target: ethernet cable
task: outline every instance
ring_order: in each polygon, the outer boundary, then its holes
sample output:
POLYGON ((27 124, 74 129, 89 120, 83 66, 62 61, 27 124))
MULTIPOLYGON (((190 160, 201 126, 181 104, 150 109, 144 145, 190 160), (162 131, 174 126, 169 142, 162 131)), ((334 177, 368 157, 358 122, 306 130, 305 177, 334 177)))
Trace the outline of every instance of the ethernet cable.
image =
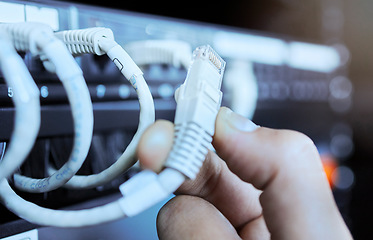
POLYGON ((39 90, 36 85, 22 59, 15 50, 6 32, 0 30, 0 68, 8 87, 12 89, 13 94, 12 98, 15 108, 15 124, 6 153, 0 163, 0 179, 9 178, 22 164, 31 150, 37 137, 40 126, 40 109, 39 90))
POLYGON ((230 63, 229 68, 226 69, 225 74, 224 88, 225 90, 225 97, 229 104, 231 109, 235 112, 249 119, 252 119, 254 115, 257 103, 258 97, 258 85, 254 70, 253 63, 249 61, 239 60, 235 60, 230 63))
POLYGON ((126 44, 124 47, 128 53, 132 58, 137 65, 165 64, 171 65, 175 67, 182 67, 188 69, 192 56, 192 50, 190 44, 184 41, 176 40, 165 40, 150 40, 136 41, 126 44))
POLYGON ((195 179, 204 161, 209 149, 214 133, 216 117, 222 101, 222 93, 220 90, 225 67, 225 62, 208 44, 197 48, 193 53, 193 60, 189 68, 185 82, 175 91, 175 98, 177 105, 174 123, 174 139, 173 146, 169 154, 165 163, 165 169, 158 175, 151 171, 146 170, 139 173, 119 187, 124 197, 121 202, 122 210, 129 216, 134 216, 163 199, 167 197, 176 190, 187 179, 195 179))
MULTIPOLYGON (((107 54, 127 80, 128 80, 136 91, 138 96, 140 108, 139 124, 136 132, 133 138, 125 150, 116 162, 106 169, 99 173, 85 176, 81 175, 75 175, 65 184, 65 188, 82 189, 97 187, 111 181, 127 170, 137 161, 136 156, 136 148, 140 137, 146 128, 155 121, 155 112, 153 99, 142 72, 127 53, 114 39, 113 32, 107 28, 87 28, 89 29, 72 30, 57 32, 55 35, 64 42, 73 55, 87 54, 87 53, 100 55, 107 54)), ((52 169, 49 173, 53 173, 52 169)))
POLYGON ((93 115, 92 104, 87 86, 83 77, 82 71, 63 43, 54 36, 53 31, 49 26, 39 23, 26 22, 22 23, 0 24, 0 29, 8 33, 17 51, 29 51, 34 55, 44 56, 54 65, 56 73, 66 90, 68 98, 70 102, 74 123, 74 141, 73 148, 68 160, 59 170, 49 177, 41 179, 35 179, 18 174, 14 174, 13 178, 15 186, 23 191, 32 192, 45 192, 53 190, 59 187, 68 181, 79 169, 87 156, 91 141, 93 132, 93 115))
POLYGON ((120 190, 123 195, 120 199, 102 206, 81 210, 54 210, 41 207, 26 201, 16 194, 5 180, 0 181, 0 199, 7 208, 19 216, 30 222, 41 225, 49 225, 59 227, 80 227, 103 223, 125 217, 132 217, 168 197, 188 178, 194 179, 198 173, 208 151, 208 146, 211 142, 214 132, 215 120, 222 100, 221 83, 225 67, 225 63, 210 46, 201 46, 194 51, 194 59, 190 67, 184 84, 180 87, 175 96, 177 103, 175 119, 175 129, 174 144, 165 164, 165 168, 161 173, 157 174, 149 170, 144 170, 121 185, 120 190))

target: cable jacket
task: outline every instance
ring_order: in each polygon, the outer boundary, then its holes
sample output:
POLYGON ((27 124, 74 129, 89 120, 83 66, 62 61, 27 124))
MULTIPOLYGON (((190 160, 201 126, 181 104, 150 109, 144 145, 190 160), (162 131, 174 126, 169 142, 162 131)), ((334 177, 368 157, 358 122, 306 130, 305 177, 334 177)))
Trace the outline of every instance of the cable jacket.
POLYGON ((4 157, 0 163, 0 179, 7 178, 19 168, 31 150, 37 137, 40 125, 40 110, 39 91, 28 70, 20 56, 16 52, 10 41, 6 36, 6 32, 0 31, 0 68, 3 74, 5 80, 9 88, 15 108, 15 122, 13 131, 10 140, 9 146, 4 157))

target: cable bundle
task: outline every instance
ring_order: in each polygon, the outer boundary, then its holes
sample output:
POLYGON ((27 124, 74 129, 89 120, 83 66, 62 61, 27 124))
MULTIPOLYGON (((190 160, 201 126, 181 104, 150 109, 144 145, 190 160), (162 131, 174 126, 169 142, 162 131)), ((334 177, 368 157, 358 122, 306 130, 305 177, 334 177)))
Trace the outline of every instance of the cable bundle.
MULTIPOLYGON (((12 43, 20 51, 31 51, 32 54, 40 56, 48 70, 54 70, 62 82, 67 91, 73 114, 75 135, 73 149, 68 161, 58 170, 49 169, 51 176, 44 179, 36 179, 14 174, 14 185, 19 189, 30 192, 47 192, 61 186, 77 189, 92 188, 111 181, 130 167, 136 162, 136 147, 142 133, 155 120, 154 105, 152 97, 141 70, 123 48, 115 42, 112 30, 104 28, 97 28, 65 31, 54 34, 45 25, 24 23, 17 24, 0 24, 0 28, 5 34, 0 33, 0 45, 2 40, 1 35, 9 35, 12 43), (89 94, 80 69, 74 60, 71 54, 78 55, 87 53, 101 55, 106 53, 137 92, 140 105, 139 125, 136 133, 124 152, 115 163, 100 173, 86 176, 75 175, 86 157, 92 137, 93 122, 92 107, 89 94)), ((173 148, 166 162, 165 169, 159 174, 149 171, 142 171, 120 186, 123 197, 111 203, 89 209, 69 211, 63 210, 54 210, 41 207, 23 199, 14 192, 6 179, 15 169, 6 174, 0 175, 0 201, 11 211, 31 222, 41 225, 48 225, 62 227, 78 227, 98 224, 137 214, 173 193, 187 178, 193 179, 197 175, 206 155, 214 133, 215 119, 221 102, 222 94, 220 90, 225 63, 209 46, 203 46, 195 50, 193 61, 184 84, 177 91, 177 106, 175 120, 175 140, 173 148), (194 154, 184 154, 190 151, 194 154)), ((36 138, 38 126, 37 117, 33 128, 30 132, 29 145, 18 159, 18 166, 22 163, 36 138)), ((0 60, 4 59, 0 50, 0 60)), ((40 109, 33 108, 35 112, 40 109)), ((5 45, 8 49, 10 44, 5 45)), ((183 60, 185 66, 187 61, 183 60)))
POLYGON ((135 163, 137 159, 135 158, 136 149, 140 136, 147 127, 154 122, 155 118, 154 102, 152 96, 141 71, 124 49, 115 42, 113 34, 111 30, 106 28, 90 28, 86 29, 63 31, 55 34, 59 39, 63 40, 70 50, 72 54, 79 54, 88 53, 100 55, 106 53, 137 92, 140 106, 139 125, 137 131, 132 140, 123 153, 115 163, 100 173, 87 176, 74 175, 71 179, 65 186, 69 188, 79 189, 92 188, 109 182, 121 174, 135 163))
POLYGON ((49 177, 42 179, 35 179, 17 174, 14 175, 14 182, 17 188, 29 192, 45 192, 53 190, 65 184, 81 167, 87 155, 91 142, 93 130, 93 115, 92 104, 87 86, 80 68, 63 43, 56 38, 51 28, 41 23, 15 23, 13 24, 0 24, 0 29, 8 34, 13 45, 18 51, 31 51, 32 54, 38 56, 45 56, 55 67, 56 73, 66 90, 71 106, 74 123, 74 145, 68 160, 59 170, 49 177))

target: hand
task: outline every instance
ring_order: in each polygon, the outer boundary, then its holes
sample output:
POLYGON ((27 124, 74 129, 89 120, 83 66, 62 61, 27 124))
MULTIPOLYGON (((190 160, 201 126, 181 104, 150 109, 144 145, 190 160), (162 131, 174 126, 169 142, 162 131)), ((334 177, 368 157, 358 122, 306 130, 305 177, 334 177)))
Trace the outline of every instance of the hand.
MULTIPOLYGON (((159 239, 297 239, 339 239, 352 239, 350 234, 338 210, 324 172, 317 149, 309 138, 298 132, 286 130, 276 130, 257 126, 250 121, 234 113, 227 108, 221 108, 217 117, 213 142, 217 154, 210 151, 200 172, 195 180, 188 180, 178 189, 177 196, 171 200, 160 210, 157 221, 159 239)), ((153 125, 143 134, 138 147, 138 156, 142 166, 159 172, 172 146, 173 134, 173 123, 162 120, 153 125)))

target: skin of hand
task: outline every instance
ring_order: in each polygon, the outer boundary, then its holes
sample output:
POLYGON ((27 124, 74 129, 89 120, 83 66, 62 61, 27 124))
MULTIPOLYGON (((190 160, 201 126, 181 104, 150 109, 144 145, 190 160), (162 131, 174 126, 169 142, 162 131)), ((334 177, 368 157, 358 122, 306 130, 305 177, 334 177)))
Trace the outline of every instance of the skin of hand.
MULTIPOLYGON (((287 130, 275 130, 258 126, 227 108, 223 107, 219 111, 216 121, 213 142, 216 153, 210 151, 196 179, 186 181, 178 190, 175 197, 162 207, 158 215, 157 222, 158 235, 160 239, 312 239, 339 239, 353 239, 339 212, 324 172, 318 152, 312 141, 306 136, 298 132, 287 130)), ((163 120, 159 120, 145 131, 138 145, 138 155, 142 167, 159 172, 172 146, 173 136, 173 123, 163 120)))

